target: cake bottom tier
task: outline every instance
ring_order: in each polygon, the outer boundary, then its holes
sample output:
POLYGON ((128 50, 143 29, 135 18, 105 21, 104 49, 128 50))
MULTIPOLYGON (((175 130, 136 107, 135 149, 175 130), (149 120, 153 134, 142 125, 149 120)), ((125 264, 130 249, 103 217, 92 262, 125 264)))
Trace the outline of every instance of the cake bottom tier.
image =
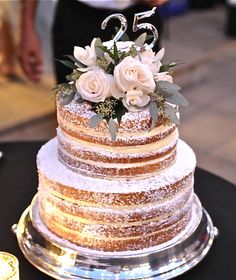
POLYGON ((42 221, 50 231, 62 238, 83 247, 104 251, 117 251, 138 250, 158 245, 167 242, 183 232, 192 219, 192 207, 194 199, 193 186, 193 176, 196 162, 194 153, 189 146, 180 140, 177 149, 177 160, 172 166, 161 172, 144 177, 120 179, 89 177, 72 171, 66 168, 57 158, 57 142, 55 138, 42 147, 37 158, 37 162, 39 174, 39 190, 38 194, 39 210, 42 221))

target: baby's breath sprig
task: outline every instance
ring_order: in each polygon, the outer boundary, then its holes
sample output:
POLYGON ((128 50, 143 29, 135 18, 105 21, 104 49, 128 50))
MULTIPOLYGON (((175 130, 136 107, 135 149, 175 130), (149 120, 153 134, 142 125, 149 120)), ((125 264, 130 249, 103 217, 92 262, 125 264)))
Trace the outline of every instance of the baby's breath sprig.
POLYGON ((117 104, 117 100, 115 99, 110 98, 102 102, 98 103, 95 107, 94 111, 98 114, 100 114, 104 119, 108 120, 114 116, 116 112, 115 108, 117 104))
POLYGON ((96 127, 98 125, 104 120, 107 122, 111 137, 114 142, 116 139, 117 127, 120 123, 123 115, 127 112, 128 112, 127 108, 124 106, 121 99, 119 100, 113 98, 113 97, 108 99, 107 99, 103 102, 97 103, 92 107, 93 111, 97 114, 91 118, 89 122, 89 126, 92 128, 96 127))
POLYGON ((67 80, 70 81, 74 81, 75 82, 78 78, 79 80, 79 78, 83 73, 75 69, 74 69, 72 73, 71 74, 66 76, 67 80))
POLYGON ((156 97, 156 101, 160 117, 161 116, 163 116, 165 111, 165 107, 166 99, 162 96, 157 95, 156 97))
POLYGON ((74 98, 76 92, 76 88, 74 83, 61 83, 63 84, 59 84, 55 87, 54 87, 52 91, 56 93, 60 104, 62 106, 64 106, 70 103, 74 98))
POLYGON ((104 70, 106 72, 107 72, 109 64, 109 63, 105 58, 101 58, 96 61, 97 65, 98 66, 104 70))
POLYGON ((126 57, 130 56, 132 57, 136 57, 138 54, 137 50, 133 45, 128 52, 123 51, 123 52, 120 53, 120 60, 122 60, 126 57))

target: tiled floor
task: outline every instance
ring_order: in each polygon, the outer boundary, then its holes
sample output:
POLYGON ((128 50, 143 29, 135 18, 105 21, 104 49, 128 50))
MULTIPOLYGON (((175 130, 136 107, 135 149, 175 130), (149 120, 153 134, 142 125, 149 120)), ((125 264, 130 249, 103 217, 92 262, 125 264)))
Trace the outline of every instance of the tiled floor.
MULTIPOLYGON (((163 44, 166 49, 166 61, 171 61, 179 59, 185 62, 176 69, 175 76, 175 82, 182 86, 182 92, 187 97, 190 102, 190 106, 182 110, 180 132, 181 138, 190 144, 196 153, 199 166, 219 175, 236 184, 236 74, 236 39, 230 39, 224 36, 225 12, 223 7, 219 7, 215 9, 202 12, 190 12, 183 16, 169 19, 168 27, 168 38, 164 38, 163 44)), ((39 105, 34 107, 36 116, 28 117, 27 121, 23 119, 20 113, 15 115, 18 125, 17 127, 11 126, 4 130, 0 131, 0 141, 17 140, 46 139, 52 137, 55 133, 56 122, 53 105, 48 100, 50 111, 46 110, 47 106, 43 105, 45 101, 44 99, 39 105)), ((33 95, 28 94, 28 106, 35 104, 36 100, 33 95)), ((35 89, 26 84, 23 86, 26 95, 28 90, 33 91, 35 89)), ((39 86, 36 90, 44 92, 48 89, 39 86)), ((4 93, 4 88, 1 88, 0 105, 2 92, 4 93)), ((5 125, 0 120, 0 127, 5 125)), ((9 85, 9 89, 13 89, 13 85, 9 85)), ((6 105, 4 110, 7 111, 6 105)), ((9 95, 9 99, 13 97, 9 95)))

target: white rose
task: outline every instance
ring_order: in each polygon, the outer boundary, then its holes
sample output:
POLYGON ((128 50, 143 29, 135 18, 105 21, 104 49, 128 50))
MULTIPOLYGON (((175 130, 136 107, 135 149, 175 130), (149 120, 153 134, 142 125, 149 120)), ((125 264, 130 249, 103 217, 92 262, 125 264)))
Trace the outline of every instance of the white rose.
POLYGON ((76 46, 74 48, 74 57, 79 61, 85 65, 87 66, 91 66, 96 64, 96 59, 95 44, 96 39, 95 37, 91 43, 91 46, 87 46, 84 48, 76 46))
POLYGON ((108 74, 107 74, 101 70, 97 69, 98 70, 92 70, 85 73, 80 76, 78 80, 76 80, 76 84, 75 84, 78 91, 82 98, 88 101, 95 102, 95 103, 103 101, 107 98, 111 96, 111 88, 112 88, 114 84, 114 80, 112 75, 108 74))
POLYGON ((171 83, 173 83, 173 79, 171 75, 170 76, 168 72, 159 72, 161 73, 157 73, 154 77, 155 81, 167 81, 171 83))
POLYGON ((130 111, 137 110, 138 108, 136 107, 143 107, 147 105, 150 100, 150 96, 144 94, 142 90, 130 90, 129 92, 128 90, 125 96, 125 99, 123 99, 123 103, 126 108, 130 111))
POLYGON ((143 64, 138 60, 132 57, 128 56, 128 57, 124 58, 124 60, 117 65, 114 70, 114 78, 117 85, 120 90, 124 92, 131 90, 138 89, 148 93, 153 92, 155 88, 155 84, 153 76, 151 71, 147 65, 143 64))
POLYGON ((151 50, 147 50, 140 53, 139 57, 141 62, 144 64, 148 65, 153 75, 159 72, 160 68, 162 64, 161 61, 164 55, 164 48, 163 48, 156 54, 151 50))

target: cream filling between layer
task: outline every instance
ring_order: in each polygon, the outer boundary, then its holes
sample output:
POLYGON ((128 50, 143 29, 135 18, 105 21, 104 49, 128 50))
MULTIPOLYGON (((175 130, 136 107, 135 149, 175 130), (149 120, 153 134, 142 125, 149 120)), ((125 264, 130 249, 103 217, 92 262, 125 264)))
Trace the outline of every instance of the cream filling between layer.
MULTIPOLYGON (((169 196, 161 199, 161 203, 157 201, 144 204, 137 205, 137 204, 130 206, 124 205, 120 206, 116 205, 109 205, 109 209, 113 211, 120 211, 120 209, 125 209, 128 211, 135 211, 135 208, 136 210, 138 205, 140 210, 144 209, 142 208, 150 209, 158 207, 164 207, 164 205, 170 203, 171 200, 173 200, 173 197, 178 196, 182 196, 189 191, 189 189, 193 190, 194 180, 192 179, 190 184, 188 184, 180 191, 174 196, 169 196)), ((65 196, 61 193, 53 190, 52 189, 48 190, 48 186, 44 186, 44 187, 40 186, 39 190, 41 194, 43 193, 47 193, 47 195, 58 198, 59 199, 67 201, 72 204, 79 205, 77 206, 91 207, 96 208, 99 212, 99 207, 97 207, 98 203, 94 203, 82 201, 77 200, 70 197, 65 196)), ((103 204, 100 208, 102 207, 102 211, 104 211, 104 207, 103 204)))
POLYGON ((154 173, 150 176, 140 177, 135 176, 134 178, 121 178, 115 180, 105 176, 104 178, 87 176, 79 173, 73 172, 57 159, 57 140, 54 138, 42 146, 37 156, 37 165, 39 172, 51 181, 71 188, 77 190, 110 194, 115 193, 119 194, 137 193, 144 191, 155 191, 166 186, 173 184, 187 176, 193 173, 196 165, 196 160, 195 155, 191 148, 187 144, 180 140, 178 141, 177 150, 177 155, 175 163, 169 167, 158 173, 154 173))
POLYGON ((186 219, 185 215, 183 218, 176 223, 167 227, 164 229, 160 230, 150 233, 146 233, 146 234, 128 237, 99 237, 97 234, 95 239, 95 235, 92 235, 87 232, 86 233, 80 232, 75 232, 72 230, 68 228, 58 224, 59 223, 54 222, 57 226, 59 228, 64 232, 69 233, 71 232, 74 236, 75 234, 79 237, 87 239, 90 238, 95 240, 110 241, 110 242, 115 241, 135 240, 136 239, 147 237, 160 233, 160 234, 177 227, 178 225, 182 223, 182 220, 186 219))
MULTIPOLYGON (((143 162, 129 163, 112 163, 96 161, 91 160, 87 159, 79 158, 73 155, 68 153, 67 151, 63 150, 63 153, 69 158, 73 160, 77 163, 76 165, 72 165, 66 162, 65 161, 60 155, 58 155, 61 160, 67 164, 65 165, 71 166, 79 170, 81 169, 84 170, 84 167, 80 168, 80 164, 83 163, 91 166, 91 168, 100 168, 104 169, 108 168, 109 169, 113 168, 116 169, 120 169, 135 168, 140 167, 157 164, 158 163, 164 161, 168 158, 169 158, 173 151, 169 154, 163 155, 163 156, 156 159, 151 160, 143 162)), ((163 168, 165 167, 164 165, 163 168)))
MULTIPOLYGON (((90 220, 76 216, 66 213, 62 211, 57 207, 53 205, 49 202, 48 201, 44 201, 43 205, 45 209, 44 208, 44 212, 49 213, 53 213, 55 217, 56 216, 64 217, 68 218, 71 222, 78 222, 85 225, 98 225, 121 226, 119 227, 135 226, 144 225, 153 222, 157 222, 166 221, 170 215, 171 214, 173 214, 173 211, 168 214, 166 214, 162 215, 157 218, 155 218, 144 220, 132 222, 114 222, 116 223, 99 221, 90 220)), ((183 207, 174 213, 184 212, 187 208, 191 207, 191 203, 193 200, 193 194, 192 194, 183 207)), ((170 220, 174 219, 176 215, 171 217, 170 220)))
MULTIPOLYGON (((157 127, 155 127, 149 131, 143 132, 128 132, 130 131, 120 132, 118 130, 117 139, 117 140, 122 139, 122 140, 126 140, 130 142, 132 142, 132 140, 141 139, 148 139, 148 138, 167 133, 172 127, 165 125, 161 125, 157 127)), ((71 130, 76 131, 84 135, 95 138, 108 139, 106 138, 111 139, 110 135, 109 130, 100 132, 95 129, 89 128, 89 126, 85 127, 80 126, 73 124, 73 122, 68 121, 64 118, 60 116, 58 116, 58 121, 59 125, 63 126, 70 129, 71 130)))
MULTIPOLYGON (((112 146, 104 145, 96 143, 96 144, 81 140, 76 138, 69 135, 65 132, 58 128, 57 133, 59 140, 72 145, 73 149, 78 150, 93 152, 102 155, 113 157, 123 157, 124 155, 132 157, 136 156, 140 156, 148 154, 153 154, 156 152, 164 152, 168 149, 173 147, 177 143, 179 135, 176 128, 172 133, 168 135, 164 138, 157 141, 156 142, 143 145, 129 146, 121 146, 123 147, 116 146, 112 146)), ((61 147, 60 142, 59 145, 61 147)))

